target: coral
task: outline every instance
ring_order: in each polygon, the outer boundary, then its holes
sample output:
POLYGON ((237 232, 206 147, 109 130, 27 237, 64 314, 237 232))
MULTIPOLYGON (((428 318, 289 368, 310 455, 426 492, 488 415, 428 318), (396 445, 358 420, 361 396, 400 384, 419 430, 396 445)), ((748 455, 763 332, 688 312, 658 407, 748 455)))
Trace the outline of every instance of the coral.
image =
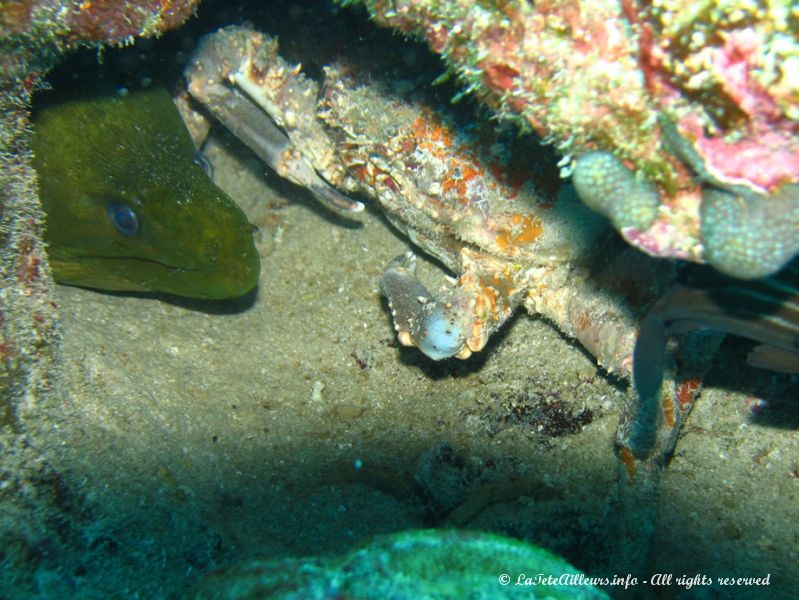
POLYGON ((18 425, 18 412, 29 406, 47 389, 52 376, 58 332, 52 281, 42 238, 43 216, 38 199, 35 174, 31 165, 30 138, 30 97, 42 78, 65 51, 87 44, 97 45, 101 42, 120 44, 128 43, 137 35, 151 35, 177 25, 190 14, 198 0, 164 2, 139 0, 131 1, 70 2, 63 0, 23 0, 0 3, 0 388, 2 423, 18 425))
POLYGON ((636 180, 635 176, 623 164, 620 160, 610 153, 597 151, 584 154, 577 159, 572 176, 574 186, 584 203, 594 210, 608 217, 616 228, 620 230, 626 228, 647 229, 656 218, 659 198, 656 188, 649 182, 636 180))
POLYGON ((83 40, 116 44, 128 42, 134 37, 153 35, 179 26, 192 14, 199 0, 168 1, 138 0, 92 0, 71 5, 65 17, 65 21, 72 34, 83 40))
POLYGON ((156 0, 97 0, 78 2, 59 0, 19 0, 0 4, 0 34, 9 38, 4 50, 8 52, 14 42, 28 42, 18 45, 18 52, 26 54, 45 43, 55 42, 65 47, 87 42, 100 42, 108 44, 119 44, 130 43, 136 37, 153 35, 179 26, 192 14, 199 0, 160 1, 156 0))
POLYGON ((31 404, 35 397, 47 387, 53 349, 57 336, 53 290, 41 235, 42 215, 36 195, 34 172, 30 164, 31 154, 28 148, 30 137, 26 116, 27 96, 23 93, 7 90, 0 94, 0 112, 3 116, 0 152, 0 400, 0 425, 16 425, 19 410, 31 404))
POLYGON ((638 69, 634 40, 627 33, 616 2, 555 2, 532 5, 523 1, 456 3, 432 0, 420 2, 364 0, 365 6, 379 24, 389 26, 426 41, 434 52, 441 54, 469 91, 475 93, 502 116, 521 116, 521 122, 549 138, 566 154, 597 146, 616 148, 619 155, 663 180, 673 178, 650 137, 649 130, 656 125, 656 114, 638 69))
POLYGON ((382 598, 509 598, 518 596, 519 585, 529 585, 521 574, 528 573, 532 578, 540 577, 548 598, 608 598, 593 585, 599 578, 589 578, 562 559, 541 548, 509 538, 485 533, 453 530, 415 530, 375 538, 370 544, 339 557, 251 561, 208 576, 196 591, 196 598, 304 598, 310 600, 318 598, 359 598, 363 600, 382 598))
POLYGON ((721 272, 738 278, 753 279, 764 277, 777 272, 789 262, 799 251, 799 185, 786 185, 771 200, 743 189, 737 194, 711 188, 705 190, 701 207, 701 234, 707 261, 721 272))
MULTIPOLYGON (((759 227, 748 225, 746 237, 756 245, 764 237, 781 237, 772 215, 798 201, 780 190, 799 181, 799 76, 799 42, 795 35, 799 14, 795 2, 776 0, 755 4, 741 0, 708 0, 700 3, 670 0, 655 3, 642 0, 583 2, 576 0, 536 3, 520 1, 456 3, 433 0, 342 0, 344 4, 362 4, 377 22, 426 41, 463 83, 466 93, 473 92, 499 114, 538 132, 565 155, 564 166, 577 156, 577 175, 585 175, 583 155, 597 150, 609 153, 621 164, 629 167, 643 194, 642 206, 649 206, 649 197, 657 193, 660 204, 656 219, 644 230, 647 219, 628 221, 628 200, 606 199, 598 204, 598 194, 588 190, 585 200, 611 218, 628 242, 652 255, 715 263, 706 255, 700 230, 700 206, 705 187, 745 187, 764 204, 775 202, 782 207, 755 209, 764 217, 759 227), (703 174, 697 172, 696 163, 701 162, 703 174), (697 160, 684 160, 691 153, 697 160)), ((731 268, 726 272, 749 278, 750 270, 731 268)))

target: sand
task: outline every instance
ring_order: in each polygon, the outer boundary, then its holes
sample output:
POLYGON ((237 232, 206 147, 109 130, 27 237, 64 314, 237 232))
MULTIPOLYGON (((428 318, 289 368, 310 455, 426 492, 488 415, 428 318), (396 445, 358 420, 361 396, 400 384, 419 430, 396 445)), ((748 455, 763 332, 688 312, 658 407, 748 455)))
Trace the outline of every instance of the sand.
MULTIPOLYGON (((215 178, 260 228, 256 242, 264 264, 257 293, 236 302, 212 303, 142 295, 110 294, 62 286, 57 291, 63 331, 60 387, 24 412, 21 432, 5 432, 0 524, 5 540, 3 597, 160 597, 184 594, 204 573, 238 560, 341 552, 380 533, 430 526, 475 528, 515 536, 551 549, 591 574, 637 576, 636 592, 670 597, 762 597, 763 588, 740 585, 686 590, 675 581, 655 589, 642 581, 658 574, 772 578, 767 592, 778 599, 799 588, 799 385, 795 379, 745 367, 745 347, 739 340, 725 343, 667 467, 648 480, 641 472, 632 481, 616 457, 612 440, 628 384, 599 370, 591 356, 544 321, 519 313, 478 356, 435 363, 413 349, 399 348, 377 281, 387 262, 410 248, 375 209, 348 220, 318 207, 307 193, 270 175, 247 150, 217 129, 204 151, 215 168, 215 178)), ((420 276, 433 288, 440 286, 444 272, 420 256, 420 276)))

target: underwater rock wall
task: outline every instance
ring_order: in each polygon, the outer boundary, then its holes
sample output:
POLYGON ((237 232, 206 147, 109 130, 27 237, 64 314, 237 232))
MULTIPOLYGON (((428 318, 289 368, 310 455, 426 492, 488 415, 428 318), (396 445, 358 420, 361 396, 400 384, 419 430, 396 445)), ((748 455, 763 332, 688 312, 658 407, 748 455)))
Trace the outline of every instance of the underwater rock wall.
POLYGON ((17 412, 21 406, 29 405, 47 384, 54 362, 54 350, 58 330, 55 311, 54 291, 44 250, 42 235, 43 216, 38 201, 29 145, 28 108, 30 93, 5 87, 0 94, 0 111, 3 115, 0 155, 0 360, 0 425, 15 425, 17 412))
POLYGON ((38 553, 46 554, 70 532, 66 510, 72 496, 59 472, 53 468, 30 433, 26 417, 40 411, 45 396, 53 389, 59 370, 60 329, 54 286, 43 237, 44 217, 38 195, 37 177, 32 165, 30 110, 33 92, 41 88, 41 80, 65 52, 79 47, 129 43, 135 35, 151 35, 181 23, 192 11, 198 0, 171 3, 147 2, 104 1, 88 3, 45 0, 22 0, 0 3, 0 452, 2 456, 0 522, 4 565, 24 569, 38 553), (63 525, 61 533, 54 535, 50 528, 54 519, 63 525))
POLYGON ((166 3, 142 0, 104 0, 92 2, 72 2, 65 0, 24 0, 0 5, 0 172, 0 425, 17 425, 18 411, 32 404, 48 385, 55 364, 58 330, 52 280, 42 238, 43 216, 37 194, 36 176, 31 164, 30 137, 30 98, 43 77, 65 52, 85 45, 122 45, 131 43, 134 37, 154 35, 179 25, 191 14, 199 0, 186 0, 166 3))
MULTIPOLYGON (((795 232, 799 219, 799 126, 797 69, 799 46, 795 33, 799 19, 796 3, 778 0, 754 4, 737 0, 708 2, 623 0, 536 2, 444 2, 437 0, 339 0, 343 5, 362 4, 377 23, 426 42, 433 51, 442 56, 467 93, 473 93, 498 114, 540 134, 563 154, 563 174, 598 167, 598 161, 581 162, 581 154, 599 151, 613 155, 630 178, 646 184, 644 208, 647 219, 641 220, 641 191, 633 185, 602 209, 627 241, 650 255, 709 263, 723 273, 748 280, 773 274, 799 253, 795 232), (745 239, 731 254, 725 244, 731 237, 745 239), (727 194, 723 208, 718 205, 719 189, 727 194)), ((602 165, 616 164, 610 156, 602 165)), ((583 198, 593 206, 596 198, 583 198)))

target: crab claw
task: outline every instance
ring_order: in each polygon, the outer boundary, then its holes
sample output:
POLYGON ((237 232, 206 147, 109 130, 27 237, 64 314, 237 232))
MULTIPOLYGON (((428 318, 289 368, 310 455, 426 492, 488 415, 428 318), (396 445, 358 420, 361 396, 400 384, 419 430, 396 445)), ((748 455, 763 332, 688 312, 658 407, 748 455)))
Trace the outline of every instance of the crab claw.
POLYGON ((261 102, 253 101, 252 94, 258 99, 259 86, 253 82, 249 54, 267 48, 259 33, 231 26, 203 39, 184 72, 188 85, 189 94, 199 102, 263 161, 281 176, 311 191, 316 199, 333 208, 357 213, 364 209, 364 203, 350 199, 337 191, 319 175, 309 160, 271 116, 261 102), (238 54, 242 48, 249 52, 238 54))
POLYGON ((473 352, 467 344, 469 329, 468 311, 461 297, 461 290, 457 287, 434 298, 415 276, 416 258, 412 252, 407 252, 390 262, 380 281, 381 290, 388 300, 400 344, 416 347, 431 359, 438 360, 455 356, 461 359, 467 359, 473 352))
POLYGON ((321 185, 315 184, 309 184, 309 189, 318 200, 335 208, 352 212, 361 212, 364 208, 364 204, 358 201, 353 200, 342 194, 322 180, 321 185))

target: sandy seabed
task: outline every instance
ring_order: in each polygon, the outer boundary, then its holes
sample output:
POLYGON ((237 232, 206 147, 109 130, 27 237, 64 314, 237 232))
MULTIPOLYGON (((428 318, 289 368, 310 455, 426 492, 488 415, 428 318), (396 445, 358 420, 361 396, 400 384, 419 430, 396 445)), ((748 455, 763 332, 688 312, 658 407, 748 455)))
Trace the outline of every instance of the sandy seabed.
MULTIPOLYGON (((63 324, 63 390, 25 414, 26 446, 5 463, 40 461, 46 468, 17 476, 32 486, 28 502, 5 503, 3 528, 10 541, 5 552, 4 597, 158 597, 183 593, 205 572, 242 559, 341 552, 376 534, 429 526, 474 528, 520 537, 559 553, 589 574, 632 574, 642 581, 656 574, 761 577, 771 573, 769 594, 786 598, 799 587, 799 440, 796 415, 797 385, 790 378, 741 367, 742 353, 734 343, 725 346, 680 439, 673 460, 656 481, 630 483, 613 450, 613 437, 626 384, 601 373, 590 356, 543 321, 519 314, 484 352, 467 361, 431 362, 412 349, 397 348, 388 312, 378 292, 378 278, 387 263, 410 246, 373 211, 348 221, 317 208, 305 193, 268 175, 235 141, 216 135, 205 150, 216 169, 216 182, 240 203, 260 229, 257 242, 264 264, 257 295, 229 304, 101 293, 63 286, 57 291, 63 324)), ((674 582, 656 589, 640 583, 638 591, 668 597, 762 597, 763 588, 682 588, 674 582)), ((422 262, 420 276, 435 288, 443 275, 433 263, 422 262)))

